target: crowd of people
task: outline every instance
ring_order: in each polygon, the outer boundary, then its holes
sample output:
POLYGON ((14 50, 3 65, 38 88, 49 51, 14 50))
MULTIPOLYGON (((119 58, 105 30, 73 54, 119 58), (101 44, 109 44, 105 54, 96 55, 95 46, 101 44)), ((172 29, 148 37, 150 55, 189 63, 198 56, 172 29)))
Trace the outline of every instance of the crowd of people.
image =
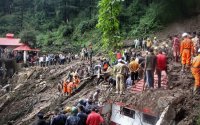
MULTIPOLYGON (((168 76, 168 59, 172 57, 172 63, 181 63, 182 65, 181 72, 184 73, 190 71, 190 68, 195 80, 194 89, 194 93, 200 93, 200 39, 199 41, 200 34, 194 33, 184 33, 181 35, 175 35, 171 37, 168 42, 159 40, 155 37, 153 39, 149 38, 143 39, 137 39, 132 42, 134 43, 133 47, 127 48, 123 50, 119 50, 114 53, 116 55, 115 60, 111 62, 110 58, 104 57, 100 58, 94 63, 92 60, 92 47, 87 48, 85 47, 81 50, 80 57, 81 60, 90 60, 91 62, 89 67, 84 69, 80 66, 77 70, 70 71, 68 75, 59 82, 58 87, 59 92, 64 96, 68 95, 69 96, 79 87, 81 82, 81 78, 87 77, 80 74, 86 73, 93 72, 89 75, 96 75, 97 80, 95 81, 97 85, 103 81, 109 84, 110 86, 115 88, 115 93, 121 95, 125 94, 127 88, 130 86, 136 87, 136 83, 141 79, 144 79, 145 84, 143 89, 153 91, 155 88, 155 84, 158 84, 158 89, 162 87, 161 82, 162 72, 165 72, 168 76), (157 75, 157 83, 155 83, 154 75, 157 75)), ((61 110, 56 109, 52 115, 51 119, 47 122, 43 113, 41 112, 37 114, 38 118, 34 124, 39 125, 99 125, 105 122, 99 112, 99 97, 101 90, 97 89, 95 93, 90 95, 87 99, 82 99, 78 102, 72 107, 67 107, 60 111, 61 110)), ((58 63, 63 65, 66 61, 69 62, 76 57, 71 54, 65 55, 62 54, 58 55, 50 54, 48 55, 40 56, 38 61, 39 61, 40 66, 56 65, 58 63)))
POLYGON ((167 68, 167 64, 169 63, 169 59, 172 58, 171 63, 174 62, 178 63, 181 62, 182 66, 182 70, 183 74, 191 68, 193 74, 195 79, 194 93, 199 92, 200 80, 200 59, 199 55, 200 51, 200 46, 199 37, 200 35, 195 32, 193 34, 189 33, 183 33, 181 37, 181 35, 175 35, 170 38, 167 43, 163 41, 159 40, 155 37, 153 39, 147 38, 142 41, 138 39, 134 40, 134 44, 133 48, 126 49, 123 51, 118 51, 114 54, 116 54, 116 61, 110 65, 108 59, 102 59, 98 65, 99 73, 104 75, 99 75, 99 81, 100 79, 110 83, 116 87, 116 93, 124 94, 125 90, 129 85, 135 87, 135 83, 144 77, 145 83, 144 89, 148 89, 152 90, 156 88, 154 84, 155 82, 154 76, 157 75, 157 80, 158 88, 161 88, 161 79, 163 70, 168 75, 167 68))
POLYGON ((37 114, 37 118, 33 124, 34 125, 100 125, 104 123, 105 122, 102 116, 100 115, 99 110, 100 108, 97 103, 100 91, 98 88, 94 94, 90 94, 92 95, 87 99, 82 99, 77 102, 74 106, 70 107, 66 107, 63 109, 55 109, 54 112, 50 113, 45 116, 44 117, 44 113, 40 112, 37 114), (49 118, 49 120, 46 120, 46 118, 49 118))
POLYGON ((58 54, 52 54, 42 55, 38 57, 35 59, 37 64, 38 64, 42 67, 48 66, 51 65, 55 65, 59 64, 60 65, 64 65, 65 63, 69 63, 73 60, 75 59, 75 55, 71 53, 65 54, 61 54, 62 53, 58 54))

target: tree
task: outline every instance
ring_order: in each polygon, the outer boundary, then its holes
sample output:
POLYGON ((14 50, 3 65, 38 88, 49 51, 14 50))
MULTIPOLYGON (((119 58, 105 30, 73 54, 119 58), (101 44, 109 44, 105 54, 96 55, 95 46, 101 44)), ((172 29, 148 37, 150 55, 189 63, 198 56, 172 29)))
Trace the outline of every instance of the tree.
POLYGON ((35 31, 31 30, 23 30, 20 34, 21 42, 27 44, 32 47, 35 47, 36 43, 36 35, 35 31))
POLYGON ((119 22, 118 17, 121 11, 121 1, 123 0, 101 0, 98 5, 99 9, 99 12, 97 28, 99 28, 101 30, 102 34, 102 40, 103 46, 104 48, 112 51, 114 49, 119 48, 121 44, 120 45, 119 39, 120 41, 119 28, 119 22))

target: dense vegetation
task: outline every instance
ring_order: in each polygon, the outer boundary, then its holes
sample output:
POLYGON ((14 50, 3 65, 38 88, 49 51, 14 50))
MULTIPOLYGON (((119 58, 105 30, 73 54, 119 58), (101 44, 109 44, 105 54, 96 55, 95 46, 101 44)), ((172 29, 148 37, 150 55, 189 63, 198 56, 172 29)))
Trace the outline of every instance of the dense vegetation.
MULTIPOLYGON (((101 31, 96 26, 98 22, 98 16, 101 16, 101 20, 102 19, 110 14, 105 14, 101 15, 99 9, 106 9, 105 6, 101 6, 101 3, 107 1, 107 2, 116 3, 116 1, 120 1, 117 6, 115 10, 112 10, 114 14, 116 9, 120 12, 115 19, 111 18, 117 23, 111 23, 111 25, 118 29, 116 34, 122 38, 133 38, 136 36, 142 36, 153 33, 156 30, 175 20, 180 19, 198 14, 200 6, 199 0, 123 0, 56 0, 0 0, 0 25, 1 23, 0 32, 1 36, 3 36, 9 32, 14 33, 22 38, 26 41, 36 42, 33 46, 41 47, 48 51, 51 50, 57 51, 60 50, 64 51, 68 50, 93 43, 96 49, 105 44, 105 42, 100 42, 103 35, 101 31)), ((109 7, 107 7, 107 11, 111 11, 109 7)), ((108 21, 110 19, 107 17, 108 21)))

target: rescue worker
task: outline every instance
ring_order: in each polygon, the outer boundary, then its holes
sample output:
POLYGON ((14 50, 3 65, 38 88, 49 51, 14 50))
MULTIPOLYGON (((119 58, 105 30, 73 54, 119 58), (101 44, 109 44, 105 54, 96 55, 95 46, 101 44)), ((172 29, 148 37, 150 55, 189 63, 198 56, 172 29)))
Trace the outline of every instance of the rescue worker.
POLYGON ((191 70, 193 75, 195 79, 194 89, 194 93, 198 93, 199 95, 200 91, 200 49, 198 49, 197 53, 198 51, 198 56, 197 56, 193 59, 192 64, 191 70))
POLYGON ((128 67, 122 62, 124 61, 120 59, 119 61, 118 59, 118 64, 114 66, 114 70, 113 71, 116 76, 116 93, 124 94, 125 88, 125 77, 127 70, 128 72, 128 67))
POLYGON ((78 109, 76 107, 72 107, 71 115, 72 113, 72 115, 67 118, 65 125, 82 125, 80 123, 80 119, 77 115, 78 113, 78 109))
POLYGON ((184 39, 181 43, 180 52, 181 57, 182 61, 182 72, 184 72, 187 65, 188 68, 189 67, 191 63, 191 56, 194 55, 194 48, 192 40, 188 37, 190 37, 187 33, 183 33, 182 36, 184 39))
POLYGON ((86 125, 87 115, 88 114, 84 113, 84 107, 81 105, 79 105, 78 108, 78 114, 77 115, 80 119, 80 125, 86 125))
POLYGON ((175 62, 178 62, 178 60, 180 53, 180 41, 178 37, 178 35, 175 35, 173 39, 173 48, 172 46, 173 51, 173 55, 175 59, 175 62))
POLYGON ((139 65, 137 61, 136 62, 134 57, 132 57, 132 59, 130 60, 133 60, 129 63, 128 68, 129 66, 129 70, 131 74, 132 85, 136 86, 135 85, 135 80, 138 80, 138 75, 139 65))
POLYGON ((80 83, 80 80, 77 73, 75 73, 73 79, 74 84, 76 88, 77 89, 80 83))
POLYGON ((104 121, 104 120, 101 115, 95 112, 96 110, 96 108, 92 108, 92 112, 88 115, 86 122, 86 125, 99 125, 103 123, 104 121))
POLYGON ((159 50, 159 52, 157 56, 156 55, 157 60, 156 65, 157 63, 156 67, 156 71, 158 78, 158 88, 161 88, 161 77, 162 71, 165 71, 167 75, 167 58, 165 54, 163 54, 162 50, 159 50))
POLYGON ((76 86, 75 86, 73 82, 69 82, 69 84, 67 86, 67 91, 68 95, 71 95, 76 86))
POLYGON ((157 62, 156 57, 153 52, 153 50, 154 49, 150 48, 148 53, 145 59, 145 69, 144 67, 145 70, 146 82, 149 88, 152 89, 154 88, 154 73, 156 65, 156 60, 157 62))
POLYGON ((63 95, 68 95, 68 88, 69 80, 64 79, 63 82, 63 95))

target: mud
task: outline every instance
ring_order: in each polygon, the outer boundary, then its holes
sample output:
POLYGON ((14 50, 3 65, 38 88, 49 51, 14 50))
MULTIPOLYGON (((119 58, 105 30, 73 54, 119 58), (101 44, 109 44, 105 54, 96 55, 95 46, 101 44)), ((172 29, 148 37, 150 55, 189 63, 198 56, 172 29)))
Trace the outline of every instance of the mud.
POLYGON ((189 72, 189 71, 185 74, 180 74, 181 65, 174 63, 170 64, 169 83, 170 87, 171 88, 167 90, 159 89, 156 90, 143 92, 142 94, 134 94, 128 91, 127 90, 125 95, 118 95, 114 94, 115 90, 108 85, 102 83, 97 86, 93 85, 96 80, 95 77, 87 77, 87 79, 82 80, 81 85, 77 91, 72 94, 72 96, 60 96, 57 90, 56 86, 59 80, 65 77, 71 67, 78 67, 78 65, 82 65, 83 63, 76 61, 77 62, 62 66, 53 66, 46 68, 35 67, 26 69, 24 69, 17 74, 14 75, 10 80, 12 91, 0 97, 0 124, 3 125, 9 121, 13 121, 14 125, 24 125, 31 124, 34 119, 36 114, 40 111, 46 112, 46 115, 50 114, 56 107, 61 109, 67 106, 71 106, 75 104, 79 99, 85 99, 89 97, 97 88, 101 89, 100 103, 102 104, 111 101, 114 103, 118 102, 122 102, 126 106, 130 106, 136 109, 142 110, 147 107, 151 109, 153 114, 160 115, 165 108, 169 105, 170 109, 167 114, 165 120, 166 125, 168 125, 175 120, 177 125, 196 125, 195 121, 198 116, 200 112, 199 104, 200 96, 195 96, 192 94, 193 78, 189 72))

